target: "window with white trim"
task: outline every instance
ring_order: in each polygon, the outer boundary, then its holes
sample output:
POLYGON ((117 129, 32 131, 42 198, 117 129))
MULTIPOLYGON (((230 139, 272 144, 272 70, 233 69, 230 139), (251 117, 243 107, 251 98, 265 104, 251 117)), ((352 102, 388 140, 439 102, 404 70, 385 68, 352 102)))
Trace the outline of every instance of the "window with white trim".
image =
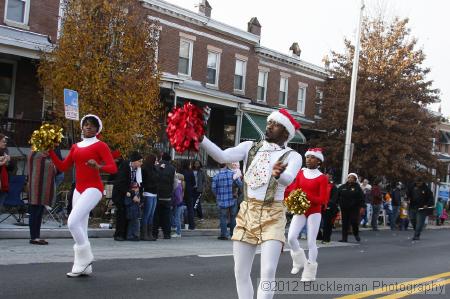
POLYGON ((322 112, 323 96, 323 91, 316 89, 316 114, 317 116, 321 116, 322 112))
POLYGON ((297 112, 304 114, 305 112, 306 93, 306 86, 299 86, 298 95, 297 108, 297 112))
POLYGON ((13 117, 13 111, 14 93, 15 65, 14 63, 10 63, 6 61, 0 61, 0 115, 3 117, 13 117))
POLYGON ((257 94, 257 101, 262 102, 266 102, 267 84, 268 76, 268 72, 264 71, 259 71, 258 79, 257 94))
POLYGON ((182 75, 191 76, 192 67, 193 45, 193 41, 185 39, 180 39, 179 61, 178 66, 178 73, 182 75))
POLYGON ((28 25, 30 5, 30 0, 6 0, 5 7, 5 11, 4 18, 6 25, 22 25, 26 26, 28 25))
POLYGON ((245 87, 245 83, 246 65, 246 61, 236 59, 235 71, 234 80, 234 90, 243 92, 245 87))
POLYGON ((220 53, 208 51, 207 66, 207 78, 206 83, 209 85, 215 86, 217 87, 218 86, 220 63, 220 53))
POLYGON ((280 77, 280 81, 279 98, 279 105, 286 106, 287 106, 288 87, 288 78, 282 77, 280 77))

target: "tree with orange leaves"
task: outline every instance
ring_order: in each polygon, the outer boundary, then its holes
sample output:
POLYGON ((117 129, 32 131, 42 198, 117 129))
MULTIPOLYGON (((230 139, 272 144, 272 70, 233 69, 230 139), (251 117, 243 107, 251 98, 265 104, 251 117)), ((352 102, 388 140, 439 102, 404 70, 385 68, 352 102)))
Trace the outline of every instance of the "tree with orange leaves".
POLYGON ((75 89, 79 94, 80 115, 91 113, 98 115, 103 121, 105 129, 102 133, 103 138, 110 146, 126 152, 135 147, 147 143, 149 139, 155 139, 158 131, 158 123, 161 113, 161 107, 159 99, 159 75, 156 62, 159 33, 159 26, 148 19, 144 9, 136 0, 68 0, 65 7, 61 35, 52 51, 43 55, 39 66, 38 73, 46 101, 54 103, 54 109, 62 122, 64 113, 63 88, 75 89))
MULTIPOLYGON (((435 128, 440 118, 427 109, 428 105, 439 101, 439 90, 433 88, 432 81, 427 79, 430 69, 423 66, 425 55, 422 49, 417 49, 417 40, 410 36, 407 19, 396 19, 389 23, 380 18, 370 19, 366 19, 363 24, 355 110, 352 135, 353 153, 350 169, 365 177, 385 177, 393 181, 411 179, 418 175, 430 176, 426 169, 438 168, 437 160, 432 151, 432 138, 436 136, 435 128)), ((346 53, 332 52, 332 58, 330 62, 330 78, 325 85, 322 117, 317 126, 328 132, 311 143, 326 148, 327 165, 339 169, 342 165, 354 48, 349 40, 345 40, 346 53)))

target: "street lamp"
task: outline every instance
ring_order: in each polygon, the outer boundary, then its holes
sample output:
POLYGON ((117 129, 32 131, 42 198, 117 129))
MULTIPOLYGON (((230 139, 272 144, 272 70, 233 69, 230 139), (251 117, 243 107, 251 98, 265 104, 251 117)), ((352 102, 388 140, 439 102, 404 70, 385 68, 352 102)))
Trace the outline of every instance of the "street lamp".
POLYGON ((358 70, 359 58, 360 46, 360 42, 361 28, 363 17, 363 11, 365 7, 364 0, 361 0, 361 5, 360 10, 359 21, 357 29, 354 58, 353 59, 353 64, 350 95, 348 114, 347 122, 345 143, 343 164, 342 173, 342 183, 345 183, 349 172, 349 168, 351 149, 351 140, 353 121, 355 101, 358 70))

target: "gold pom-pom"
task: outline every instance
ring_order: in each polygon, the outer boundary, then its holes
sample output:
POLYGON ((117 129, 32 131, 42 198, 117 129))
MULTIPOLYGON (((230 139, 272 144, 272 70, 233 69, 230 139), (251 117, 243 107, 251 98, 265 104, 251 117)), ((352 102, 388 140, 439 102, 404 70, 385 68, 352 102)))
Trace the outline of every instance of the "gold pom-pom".
POLYGON ((34 131, 29 142, 31 146, 32 151, 46 151, 54 148, 55 144, 59 144, 63 137, 63 129, 56 125, 52 124, 43 124, 39 129, 34 131))
POLYGON ((284 203, 288 210, 290 212, 294 214, 299 214, 299 215, 303 214, 308 210, 311 205, 309 200, 307 198, 306 194, 303 190, 299 188, 291 192, 288 197, 284 199, 284 203))

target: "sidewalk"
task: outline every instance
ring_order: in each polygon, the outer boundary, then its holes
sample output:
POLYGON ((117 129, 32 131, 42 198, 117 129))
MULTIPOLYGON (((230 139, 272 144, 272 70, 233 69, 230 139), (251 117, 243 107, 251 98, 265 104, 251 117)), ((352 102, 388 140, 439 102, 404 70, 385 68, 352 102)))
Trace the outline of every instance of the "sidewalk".
MULTIPOLYGON (((0 223, 0 239, 28 239, 29 235, 28 218, 25 219, 25 225, 17 223, 13 217, 9 217, 6 221, 0 223)), ((59 223, 54 221, 49 221, 41 225, 41 237, 45 239, 64 238, 72 238, 67 226, 59 227, 59 223)), ((217 228, 199 228, 201 229, 189 230, 182 230, 182 236, 185 237, 212 236, 218 236, 221 231, 217 228)), ((96 228, 90 227, 88 233, 90 238, 112 238, 114 233, 114 229, 104 228, 96 228)), ((445 223, 445 225, 437 226, 433 224, 428 224, 425 229, 450 229, 450 223, 445 223)), ((379 226, 378 230, 390 230, 390 226, 379 226)), ((360 227, 360 231, 370 231, 371 227, 364 228, 360 227)), ((0 220, 3 219, 8 215, 4 214, 0 214, 0 220)), ((332 231, 337 232, 341 231, 340 227, 332 231)), ((408 230, 412 231, 412 227, 408 230)))
MULTIPOLYGON (((28 223, 28 218, 25 217, 24 224, 18 223, 13 217, 9 217, 6 221, 0 223, 0 239, 30 239, 28 223)), ((64 238, 72 238, 72 237, 66 225, 60 227, 58 222, 52 221, 47 221, 41 225, 41 238, 45 239, 64 238)), ((195 230, 182 230, 182 236, 185 237, 210 236, 219 236, 219 229, 197 229, 195 230)), ((104 228, 97 228, 89 227, 88 234, 90 238, 112 238, 114 233, 114 229, 104 228)), ((0 220, 6 218, 7 214, 0 214, 0 220)))

